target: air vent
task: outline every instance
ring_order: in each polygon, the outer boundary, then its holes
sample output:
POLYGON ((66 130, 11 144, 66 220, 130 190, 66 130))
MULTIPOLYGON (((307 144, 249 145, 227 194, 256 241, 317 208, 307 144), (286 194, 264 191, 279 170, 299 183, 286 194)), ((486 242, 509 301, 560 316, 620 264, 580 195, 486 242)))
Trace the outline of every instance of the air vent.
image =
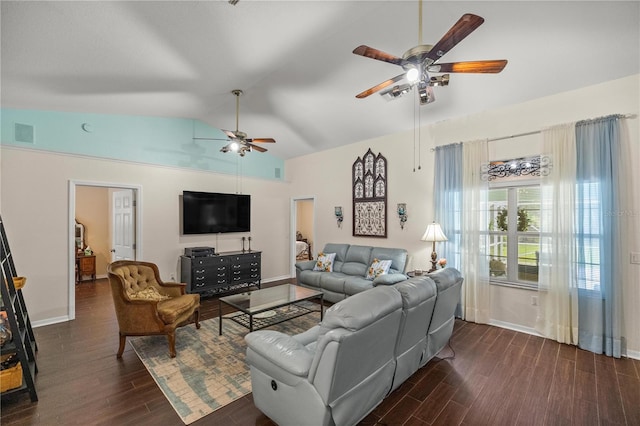
POLYGON ((15 141, 18 142, 29 143, 34 144, 34 127, 31 125, 15 123, 15 141))
POLYGON ((281 169, 279 168, 275 168, 275 178, 281 178, 281 169))

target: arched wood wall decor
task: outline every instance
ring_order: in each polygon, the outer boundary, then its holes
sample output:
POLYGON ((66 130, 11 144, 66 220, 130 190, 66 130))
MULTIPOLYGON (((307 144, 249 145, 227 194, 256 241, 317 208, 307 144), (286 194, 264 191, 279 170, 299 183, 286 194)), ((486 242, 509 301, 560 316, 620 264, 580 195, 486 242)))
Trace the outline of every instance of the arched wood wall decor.
POLYGON ((352 167, 353 215, 353 236, 361 236, 387 238, 387 159, 379 153, 377 156, 369 149, 362 158, 358 157, 352 167))

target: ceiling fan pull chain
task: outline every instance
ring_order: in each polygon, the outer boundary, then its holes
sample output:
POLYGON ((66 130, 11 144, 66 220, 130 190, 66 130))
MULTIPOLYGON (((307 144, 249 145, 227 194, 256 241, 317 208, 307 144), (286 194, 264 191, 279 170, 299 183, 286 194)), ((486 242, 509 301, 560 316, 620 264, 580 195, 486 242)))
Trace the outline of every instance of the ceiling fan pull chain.
POLYGON ((420 109, 419 105, 417 106, 418 112, 418 162, 418 170, 421 170, 421 118, 420 109))

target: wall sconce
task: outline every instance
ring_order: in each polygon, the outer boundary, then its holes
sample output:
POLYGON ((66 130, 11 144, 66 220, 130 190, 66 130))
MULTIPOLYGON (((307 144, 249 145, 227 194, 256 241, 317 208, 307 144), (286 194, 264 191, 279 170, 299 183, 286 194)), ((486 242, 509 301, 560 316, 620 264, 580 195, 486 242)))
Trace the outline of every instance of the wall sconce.
POLYGON ((397 205, 397 211, 400 221, 400 225, 402 230, 404 227, 404 225, 408 218, 408 216, 406 210, 406 203, 400 203, 398 204, 397 205))
POLYGON ((340 228, 344 218, 343 217, 343 213, 342 208, 341 206, 337 206, 333 209, 335 210, 335 215, 337 222, 338 227, 340 228))

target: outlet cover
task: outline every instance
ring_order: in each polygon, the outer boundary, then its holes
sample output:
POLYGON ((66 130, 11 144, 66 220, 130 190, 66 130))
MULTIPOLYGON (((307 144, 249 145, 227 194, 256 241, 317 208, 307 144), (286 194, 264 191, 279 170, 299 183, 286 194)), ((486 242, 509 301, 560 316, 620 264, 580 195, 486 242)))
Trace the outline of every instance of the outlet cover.
POLYGON ((630 258, 630 263, 635 264, 640 264, 640 252, 632 252, 630 258))

